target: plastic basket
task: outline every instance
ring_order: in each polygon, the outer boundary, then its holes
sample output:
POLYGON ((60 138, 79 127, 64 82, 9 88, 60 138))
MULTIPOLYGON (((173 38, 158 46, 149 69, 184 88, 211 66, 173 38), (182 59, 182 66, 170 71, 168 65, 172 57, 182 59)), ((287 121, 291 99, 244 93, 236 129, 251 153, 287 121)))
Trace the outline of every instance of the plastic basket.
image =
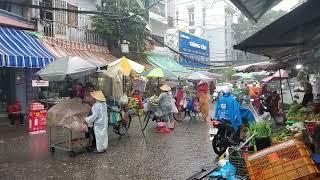
POLYGON ((293 139, 280 144, 278 144, 260 151, 254 154, 249 156, 246 160, 247 167, 249 175, 251 180, 277 179, 293 179, 314 177, 318 172, 317 168, 312 160, 308 151, 305 145, 301 142, 295 139, 293 139))
POLYGON ((236 172, 237 176, 241 176, 240 177, 245 179, 249 179, 249 175, 247 169, 245 159, 246 157, 253 153, 252 151, 240 150, 234 150, 230 155, 229 160, 234 167, 236 168, 236 172))

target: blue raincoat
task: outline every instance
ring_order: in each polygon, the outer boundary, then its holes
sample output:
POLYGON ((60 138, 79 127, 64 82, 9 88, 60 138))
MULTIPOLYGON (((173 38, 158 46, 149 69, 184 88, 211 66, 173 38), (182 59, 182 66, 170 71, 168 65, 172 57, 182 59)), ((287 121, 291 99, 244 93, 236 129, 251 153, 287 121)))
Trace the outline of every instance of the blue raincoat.
POLYGON ((86 122, 89 123, 94 123, 94 134, 95 132, 97 151, 100 152, 101 152, 107 149, 108 145, 108 134, 107 130, 108 126, 108 121, 107 106, 105 102, 102 102, 98 101, 93 105, 92 110, 92 115, 86 118, 86 122))
POLYGON ((242 125, 242 121, 240 113, 240 108, 239 104, 234 96, 230 93, 226 93, 222 96, 221 96, 217 102, 216 107, 215 118, 219 120, 222 119, 226 119, 230 121, 231 121, 232 125, 235 130, 237 130, 240 125, 242 125))

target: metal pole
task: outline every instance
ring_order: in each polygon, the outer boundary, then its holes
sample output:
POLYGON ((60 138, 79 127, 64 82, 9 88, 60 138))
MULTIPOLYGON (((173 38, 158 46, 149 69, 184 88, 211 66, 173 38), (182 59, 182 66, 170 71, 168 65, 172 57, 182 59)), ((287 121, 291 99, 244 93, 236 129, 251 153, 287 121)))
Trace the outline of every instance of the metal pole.
POLYGON ((294 101, 292 92, 289 81, 289 78, 287 78, 287 81, 290 93, 292 101, 293 102, 294 101))
MULTIPOLYGON (((282 82, 281 69, 279 69, 280 84, 280 88, 281 98, 281 108, 283 111, 284 104, 283 95, 282 82)), ((286 118, 285 113, 282 113, 284 122, 286 121, 286 118)))

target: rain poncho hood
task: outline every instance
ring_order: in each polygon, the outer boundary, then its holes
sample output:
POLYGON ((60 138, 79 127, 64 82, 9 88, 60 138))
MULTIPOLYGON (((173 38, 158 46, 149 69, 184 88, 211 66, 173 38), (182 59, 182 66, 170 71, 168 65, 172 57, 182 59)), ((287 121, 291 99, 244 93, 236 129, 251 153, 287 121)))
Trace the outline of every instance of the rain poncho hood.
POLYGON ((101 152, 107 149, 108 145, 108 133, 107 131, 108 125, 107 106, 105 102, 102 102, 98 101, 93 105, 92 110, 92 115, 86 118, 86 122, 89 123, 94 123, 94 131, 96 139, 97 151, 100 152, 101 152))
POLYGON ((241 124, 242 126, 242 121, 240 113, 240 108, 239 104, 234 96, 230 93, 225 93, 224 95, 220 97, 217 103, 216 107, 215 118, 219 120, 224 119, 230 120, 232 124, 233 128, 237 130, 237 129, 241 124))

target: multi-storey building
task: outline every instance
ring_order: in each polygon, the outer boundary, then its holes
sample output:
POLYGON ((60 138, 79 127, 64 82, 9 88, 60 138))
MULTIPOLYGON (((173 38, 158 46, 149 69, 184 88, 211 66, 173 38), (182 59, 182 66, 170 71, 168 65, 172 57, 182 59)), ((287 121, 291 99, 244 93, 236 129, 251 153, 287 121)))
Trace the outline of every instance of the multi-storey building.
POLYGON ((231 26, 233 19, 233 14, 235 13, 235 9, 224 1, 222 0, 211 1, 199 0, 173 0, 168 3, 168 13, 169 19, 173 19, 173 27, 169 27, 166 36, 165 40, 168 45, 178 50, 178 31, 183 31, 194 35, 201 38, 205 39, 209 41, 210 59, 208 64, 213 65, 219 65, 227 63, 235 60, 235 55, 233 52, 233 47, 234 43, 233 38, 233 32, 231 26))
POLYGON ((0 78, 0 119, 7 110, 7 105, 17 100, 22 102, 23 106, 23 110, 25 113, 28 100, 32 100, 35 95, 34 90, 31 86, 31 80, 37 78, 35 72, 56 58, 66 56, 81 56, 79 57, 94 59, 106 64, 116 59, 110 53, 106 45, 106 41, 93 29, 90 15, 78 13, 81 11, 97 11, 96 5, 101 4, 100 0, 10 0, 12 1, 0 2, 0 76, 9 78, 0 78), (33 31, 33 35, 37 36, 39 40, 31 36, 30 34, 23 30, 33 31), (54 10, 54 8, 59 8, 63 10, 54 10), (27 43, 36 43, 31 45, 27 43), (33 8, 29 7, 33 4, 33 8), (67 11, 66 9, 74 11, 67 11))

